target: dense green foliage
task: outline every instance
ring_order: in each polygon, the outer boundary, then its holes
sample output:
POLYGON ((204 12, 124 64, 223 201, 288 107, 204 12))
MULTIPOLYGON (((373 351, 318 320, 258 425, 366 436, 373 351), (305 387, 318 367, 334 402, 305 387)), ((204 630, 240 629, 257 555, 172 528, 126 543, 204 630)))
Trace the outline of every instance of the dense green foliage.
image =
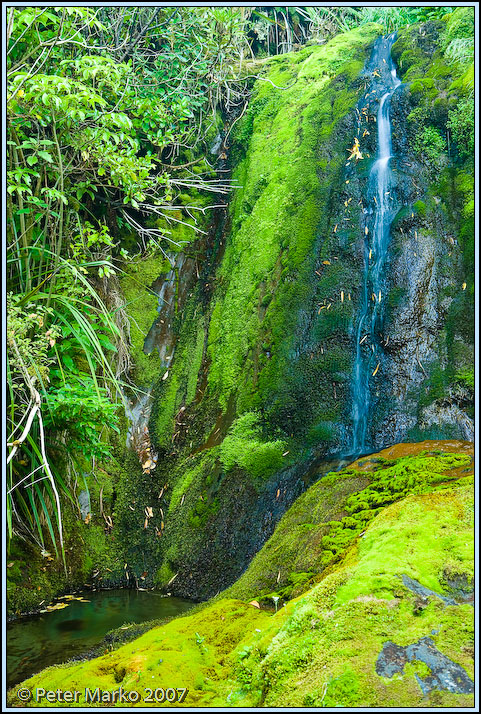
MULTIPOLYGON (((104 424, 116 425, 114 401, 120 394, 119 377, 126 376, 129 333, 119 319, 121 304, 112 314, 112 279, 131 250, 163 254, 171 241, 172 221, 179 222, 179 213, 170 213, 184 189, 212 189, 201 170, 183 175, 175 164, 197 145, 215 122, 215 110, 232 102, 240 90, 236 77, 239 49, 244 43, 242 13, 221 8, 201 9, 194 13, 177 9, 121 9, 97 10, 74 8, 11 8, 8 14, 8 198, 7 202, 9 303, 9 444, 12 449, 9 465, 9 532, 35 538, 43 546, 45 523, 55 550, 62 537, 59 490, 66 492, 72 472, 92 469, 95 459, 108 456, 110 435, 104 424), (133 233, 135 237, 126 247, 115 238, 133 233), (55 514, 58 539, 55 533, 51 514, 55 514), (49 480, 38 478, 43 468, 49 480), (28 427, 18 435, 23 420, 28 427)), ((212 179, 211 167, 204 165, 208 178, 212 179)), ((196 219, 186 219, 195 229, 196 219)))

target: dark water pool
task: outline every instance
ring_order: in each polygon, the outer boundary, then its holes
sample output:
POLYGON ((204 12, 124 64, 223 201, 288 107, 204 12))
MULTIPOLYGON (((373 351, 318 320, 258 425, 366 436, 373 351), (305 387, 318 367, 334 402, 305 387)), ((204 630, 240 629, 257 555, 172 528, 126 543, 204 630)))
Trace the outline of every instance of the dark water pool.
POLYGON ((24 617, 7 624, 7 685, 11 687, 48 666, 66 661, 74 656, 82 653, 99 644, 108 631, 121 626, 125 623, 141 623, 149 620, 174 616, 186 611, 194 604, 190 601, 172 597, 163 597, 158 593, 124 589, 82 593, 81 597, 90 602, 63 599, 58 601, 68 603, 66 608, 36 615, 24 617))

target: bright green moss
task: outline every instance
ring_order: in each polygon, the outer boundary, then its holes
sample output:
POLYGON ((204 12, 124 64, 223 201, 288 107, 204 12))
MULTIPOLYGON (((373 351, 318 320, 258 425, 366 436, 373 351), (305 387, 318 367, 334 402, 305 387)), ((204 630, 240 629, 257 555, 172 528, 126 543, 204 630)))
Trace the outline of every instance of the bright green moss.
MULTIPOLYGON (((149 631, 142 636, 97 659, 50 668, 24 682, 22 686, 66 689, 141 690, 146 687, 187 687, 190 693, 181 706, 228 707, 420 707, 425 706, 472 707, 472 696, 438 691, 425 698, 414 676, 426 677, 429 673, 425 664, 416 660, 391 679, 377 675, 374 663, 387 640, 406 647, 428 634, 440 652, 463 667, 469 677, 473 678, 473 609, 469 604, 447 605, 432 596, 419 611, 415 595, 402 582, 403 573, 436 592, 458 597, 471 587, 474 568, 472 541, 474 510, 472 478, 464 477, 466 453, 427 452, 408 446, 414 453, 386 461, 386 453, 365 459, 343 473, 332 474, 314 485, 291 507, 264 548, 263 569, 269 568, 289 530, 298 529, 292 536, 291 552, 281 552, 292 564, 297 556, 307 557, 319 538, 319 521, 332 518, 348 527, 352 524, 345 515, 345 504, 377 484, 387 489, 391 482, 397 494, 409 487, 409 495, 382 509, 347 550, 343 562, 326 571, 318 585, 308 584, 310 572, 292 572, 291 580, 311 589, 285 605, 280 600, 277 614, 260 611, 256 606, 223 597, 149 631), (299 536, 307 514, 313 515, 310 541, 299 536), (458 476, 458 481, 437 483, 458 476)), ((166 583, 176 572, 165 564, 157 576, 166 583)), ((14 703, 15 691, 9 692, 9 703, 14 703)))
MULTIPOLYGON (((169 512, 177 508, 182 498, 188 491, 192 483, 202 474, 204 466, 205 466, 206 458, 200 457, 198 463, 190 468, 183 470, 182 476, 176 483, 171 495, 169 506, 169 512)), ((210 460, 208 456, 206 460, 210 460)))
MULTIPOLYGON (((288 87, 280 91, 264 80, 257 82, 247 115, 239 122, 233 134, 233 157, 240 159, 232 176, 242 187, 235 195, 232 205, 232 231, 219 274, 223 289, 218 292, 209 327, 209 384, 224 409, 231 393, 237 393, 238 411, 251 409, 270 401, 273 406, 272 422, 283 422, 282 416, 275 416, 277 402, 286 403, 291 399, 284 392, 296 317, 312 298, 314 287, 312 262, 315 258, 319 226, 325 208, 325 190, 343 165, 343 155, 337 148, 331 152, 328 171, 319 179, 318 169, 324 158, 318 147, 334 140, 339 121, 353 108, 358 96, 356 81, 363 64, 362 55, 379 30, 377 26, 367 26, 335 38, 324 47, 308 48, 300 59, 295 55, 275 59, 269 65, 267 76, 275 85, 288 87), (255 356, 255 346, 264 340, 269 346, 265 357, 255 356), (333 75, 339 73, 334 83, 333 75)), ((327 334, 346 329, 350 317, 347 305, 344 315, 337 315, 335 310, 324 320, 331 325, 327 334)), ((338 289, 342 271, 325 278, 338 289)), ((307 390, 313 377, 304 375, 307 390)))
POLYGON ((149 388, 158 376, 160 368, 159 356, 156 349, 149 356, 143 352, 144 340, 158 315, 157 309, 158 305, 158 298, 151 289, 153 282, 163 274, 170 270, 170 265, 162 255, 150 257, 142 261, 124 266, 125 274, 120 281, 125 301, 125 307, 130 323, 131 352, 135 367, 135 383, 140 387, 149 388))
POLYGON ((286 442, 281 440, 267 441, 262 440, 261 426, 259 414, 252 412, 246 412, 237 418, 221 445, 220 450, 220 460, 227 471, 237 465, 256 478, 268 477, 283 466, 283 454, 286 449, 286 442))
POLYGON ((358 556, 363 562, 362 567, 358 567, 356 575, 337 591, 336 603, 343 603, 358 595, 373 594, 379 597, 392 598, 396 587, 396 573, 403 572, 434 591, 445 594, 441 581, 445 564, 452 560, 471 579, 473 575, 472 564, 473 553, 472 530, 472 512, 466 507, 470 497, 469 488, 458 491, 437 492, 429 497, 429 502, 411 495, 396 508, 392 507, 376 518, 376 528, 368 530, 358 544, 358 556), (413 563, 408 555, 411 549, 425 553, 413 563), (397 513, 396 529, 390 532, 390 524, 397 513), (419 522, 423 525, 413 529, 413 523, 419 522), (382 549, 379 548, 379 537, 382 533, 382 549), (441 503, 445 506, 442 512, 436 505, 441 503), (417 537, 418 543, 409 541, 417 537), (411 546, 406 550, 408 541, 411 546), (456 539, 452 534, 456 530, 456 539))
POLYGON ((470 706, 471 696, 438 692, 426 702, 413 674, 427 675, 426 665, 416 661, 399 676, 389 679, 377 676, 374 665, 384 643, 389 640, 404 646, 417 641, 428 632, 441 652, 463 666, 472 678, 473 663, 469 650, 473 635, 473 612, 469 605, 447 607, 434 599, 420 616, 415 614, 414 605, 415 596, 402 584, 401 574, 407 574, 441 593, 440 575, 452 557, 462 572, 472 573, 473 555, 466 543, 472 543, 472 490, 467 484, 465 488, 445 490, 434 495, 410 496, 385 510, 367 528, 365 534, 352 551, 347 566, 328 575, 306 595, 288 605, 266 625, 254 647, 240 652, 236 673, 241 682, 231 697, 236 706, 345 706, 358 707, 425 706, 431 702, 437 706, 470 706))
MULTIPOLYGON (((257 628, 270 619, 269 615, 253 607, 236 601, 222 601, 195 614, 178 618, 165 625, 151 630, 139 638, 100 658, 72 665, 50 667, 39 676, 28 679, 30 686, 48 689, 76 689, 84 693, 86 686, 92 689, 113 690, 121 687, 126 691, 135 690, 144 693, 144 688, 171 687, 183 687, 189 690, 184 702, 180 706, 188 707, 205 706, 217 706, 225 701, 228 691, 223 691, 223 680, 227 679, 231 670, 229 655, 244 641, 254 636, 257 628)), ((42 701, 39 706, 66 706, 42 701)), ((79 701, 79 706, 86 706, 83 695, 79 701)), ((167 701, 159 706, 171 706, 167 701)))
POLYGON ((386 505, 403 499, 406 495, 426 492, 460 475, 458 469, 471 464, 471 456, 463 454, 449 453, 430 454, 422 451, 416 455, 402 457, 392 461, 372 457, 372 470, 364 472, 355 467, 325 476, 304 493, 281 519, 273 535, 254 558, 246 571, 233 586, 225 592, 230 596, 245 598, 268 599, 276 592, 286 598, 298 595, 329 566, 340 560, 359 535, 386 505), (295 580, 295 573, 307 573, 311 576, 295 580))

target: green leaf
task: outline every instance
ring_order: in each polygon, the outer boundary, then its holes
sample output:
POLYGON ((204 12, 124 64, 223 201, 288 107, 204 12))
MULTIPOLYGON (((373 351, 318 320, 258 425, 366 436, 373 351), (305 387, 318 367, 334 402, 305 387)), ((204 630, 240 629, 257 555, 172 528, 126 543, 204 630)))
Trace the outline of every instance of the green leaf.
POLYGON ((41 151, 38 152, 38 155, 46 161, 50 163, 54 162, 53 161, 51 154, 46 151, 41 150, 41 151))

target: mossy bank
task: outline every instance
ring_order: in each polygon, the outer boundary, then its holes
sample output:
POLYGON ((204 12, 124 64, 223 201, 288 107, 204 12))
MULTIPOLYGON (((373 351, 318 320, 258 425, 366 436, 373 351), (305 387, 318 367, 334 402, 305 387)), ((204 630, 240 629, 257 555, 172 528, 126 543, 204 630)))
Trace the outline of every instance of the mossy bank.
MULTIPOLYGON (((51 667, 23 683, 28 688, 101 691, 188 688, 187 697, 173 706, 243 707, 255 706, 326 707, 469 707, 473 705, 473 561, 472 538, 474 518, 472 447, 462 442, 427 442, 417 445, 402 445, 359 461, 327 479, 335 496, 326 506, 322 502, 322 483, 314 485, 291 507, 244 577, 230 590, 195 611, 149 631, 137 639, 95 660, 51 667), (273 562, 281 549, 283 570, 297 572, 303 552, 309 561, 301 564, 316 577, 297 585, 297 591, 285 592, 274 576, 279 562, 273 562), (277 613, 265 597, 269 587, 277 588, 277 613), (301 548, 290 548, 293 527, 300 538, 301 548), (338 537, 345 530, 351 531, 348 537, 338 537), (335 554, 331 540, 338 544, 335 554)), ((39 707, 56 706, 43 699, 39 707)), ((153 706, 172 706, 166 702, 152 702, 153 706)), ((19 705, 12 690, 9 702, 19 705)), ((85 705, 83 695, 76 706, 85 705)))

